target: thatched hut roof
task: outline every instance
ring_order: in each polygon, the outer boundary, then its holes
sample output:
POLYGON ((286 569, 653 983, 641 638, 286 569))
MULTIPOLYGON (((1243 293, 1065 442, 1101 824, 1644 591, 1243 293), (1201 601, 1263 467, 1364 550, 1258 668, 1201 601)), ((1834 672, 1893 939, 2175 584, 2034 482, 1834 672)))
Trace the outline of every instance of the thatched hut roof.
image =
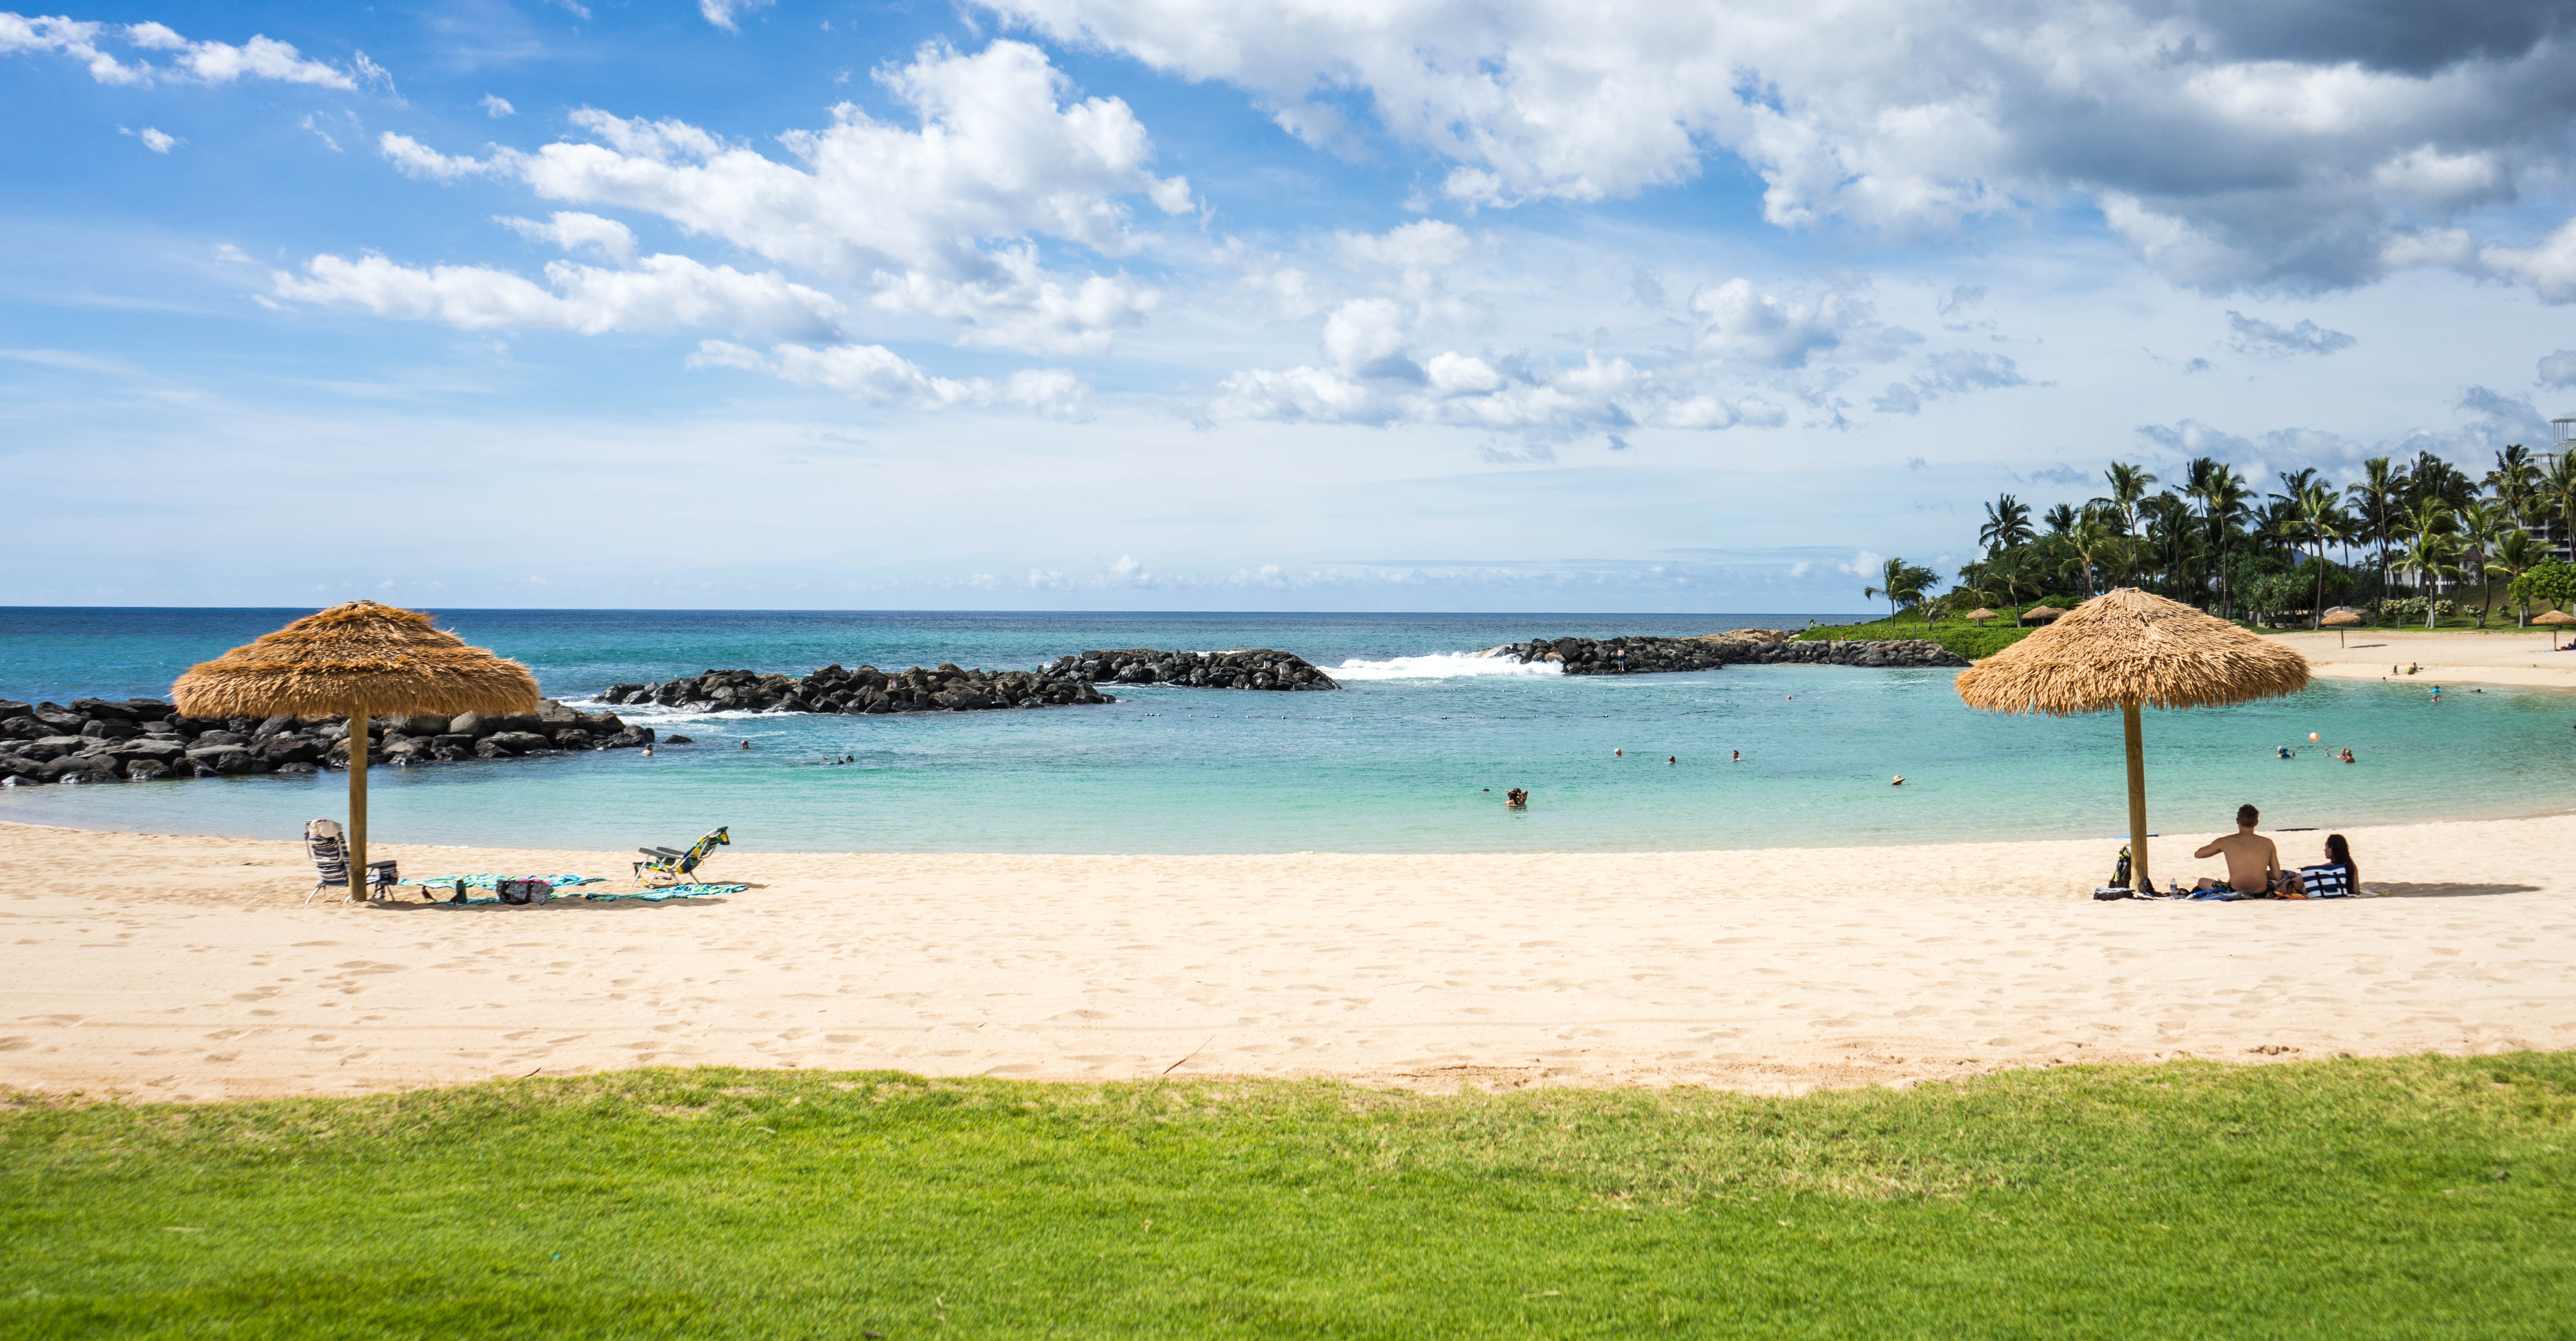
POLYGON ((2021 622, 2046 622, 2059 619, 2070 612, 2051 606, 2042 605, 2029 608, 2021 613, 2020 618, 2021 622))
POLYGON ((2322 626, 2330 627, 2359 625, 2365 622, 2367 617, 2360 610, 2347 606, 2338 606, 2327 610, 2323 615, 2320 622, 2322 626))
POLYGON ((1981 607, 1968 613, 1965 617, 1972 620, 1990 619, 1997 616, 1997 612, 1981 607))
POLYGON ((173 698, 181 713, 200 718, 264 717, 274 715, 327 716, 363 711, 373 715, 529 712, 538 704, 539 687, 528 669, 436 628, 426 614, 359 599, 309 616, 188 670, 174 685, 173 698))
POLYGON ((2557 610, 2549 610, 2531 619, 2534 625, 2559 625, 2576 624, 2576 617, 2557 610))
POLYGON ((2214 706, 2293 693, 2308 684, 2309 665, 2298 652, 2185 605, 2133 589, 2118 589, 2082 603, 2077 609, 1957 676, 1956 690, 1969 706, 1986 710, 2064 715, 2118 708, 2125 700, 2159 708, 2214 706))

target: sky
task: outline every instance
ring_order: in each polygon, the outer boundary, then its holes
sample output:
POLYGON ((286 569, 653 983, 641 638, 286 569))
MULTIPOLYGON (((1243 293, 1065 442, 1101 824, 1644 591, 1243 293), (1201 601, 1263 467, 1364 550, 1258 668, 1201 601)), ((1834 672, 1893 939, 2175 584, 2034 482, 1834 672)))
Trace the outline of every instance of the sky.
POLYGON ((2274 486, 2275 472, 2432 449, 2481 474, 2505 443, 2545 446, 2576 403, 2576 17, 2561 3, 1859 0, 1586 4, 1501 0, 963 0, 955 5, 668 0, 279 5, 235 2, 0 14, 0 464, 9 481, 0 605, 318 605, 365 596, 418 607, 1856 612, 1884 557, 1956 569, 1991 498, 2083 502, 2114 458, 2164 474, 2211 454, 2274 486))

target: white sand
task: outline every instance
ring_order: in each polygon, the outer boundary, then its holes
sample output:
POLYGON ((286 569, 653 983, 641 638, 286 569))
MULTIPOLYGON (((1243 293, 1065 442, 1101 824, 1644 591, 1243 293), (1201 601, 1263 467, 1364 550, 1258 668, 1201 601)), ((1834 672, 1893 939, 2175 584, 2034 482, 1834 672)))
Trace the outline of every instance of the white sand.
POLYGON ((2359 628, 2342 631, 2267 633, 2306 655, 2318 677, 2342 679, 2391 679, 2393 668, 2421 665, 2420 673, 2392 677, 2409 685, 2486 684, 2576 689, 2576 652, 2552 652, 2552 642, 2568 642, 2567 629, 2512 628, 2510 610, 2501 613, 2503 628, 2486 631, 2435 631, 2359 628))
MULTIPOLYGON (((2112 846, 2101 841, 1636 855, 1122 857, 717 855, 708 870, 755 886, 721 901, 472 909, 301 901, 310 872, 295 844, 0 827, 0 1086, 177 1099, 345 1093, 650 1064, 831 1068, 1062 1078, 1326 1074, 1405 1086, 1692 1083, 1765 1090, 1907 1081, 2019 1066, 2196 1055, 2227 1060, 2576 1047, 2576 913, 2550 855, 2576 852, 2576 816, 2350 830, 2378 900, 2184 905, 2090 902, 2112 846)), ((406 871, 624 872, 619 855, 392 847, 406 871)), ((2179 835, 2156 848, 2164 876, 2211 873, 2179 835)))

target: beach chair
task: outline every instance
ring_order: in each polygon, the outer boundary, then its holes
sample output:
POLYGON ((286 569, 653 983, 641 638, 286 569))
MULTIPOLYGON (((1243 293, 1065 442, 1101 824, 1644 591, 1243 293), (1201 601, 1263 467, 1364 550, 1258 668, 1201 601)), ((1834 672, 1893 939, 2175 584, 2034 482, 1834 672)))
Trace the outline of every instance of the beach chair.
POLYGON ((730 844, 727 826, 720 826, 698 840, 685 852, 665 847, 642 847, 637 850, 649 860, 634 862, 635 879, 645 885, 674 885, 691 875, 716 847, 730 844))
MULTIPOLYGON (((351 882, 341 824, 324 819, 308 822, 305 832, 306 851, 317 867, 317 883, 307 897, 306 905, 325 888, 347 888, 351 882)), ((364 878, 370 896, 393 889, 400 882, 395 860, 370 861, 364 878)))

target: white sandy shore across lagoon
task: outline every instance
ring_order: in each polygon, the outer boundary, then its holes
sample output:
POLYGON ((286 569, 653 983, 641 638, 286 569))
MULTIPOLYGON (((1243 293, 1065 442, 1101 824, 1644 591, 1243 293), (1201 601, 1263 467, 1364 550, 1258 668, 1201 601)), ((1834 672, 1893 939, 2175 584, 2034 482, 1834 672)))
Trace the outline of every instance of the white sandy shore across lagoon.
MULTIPOLYGON (((0 1081, 21 1090, 179 1100, 364 1092, 651 1064, 866 1069, 1064 1079, 1332 1075, 1403 1087, 1698 1084, 1772 1092, 1950 1077, 2002 1068, 2195 1056, 2228 1060, 2576 1048, 2576 910, 2557 871, 2576 848, 2576 815, 2349 829, 2369 882, 2392 896, 2353 901, 2162 904, 2090 901, 2116 845, 2090 841, 1647 854, 1387 856, 716 855, 708 873, 753 887, 720 900, 478 908, 304 900, 311 872, 298 844, 0 825, 0 1081)), ((626 873, 623 855, 392 846, 405 872, 626 873)), ((2155 848, 2164 877, 2213 873, 2187 853, 2208 835, 2175 835, 2155 848)))
POLYGON ((2427 687, 2434 684, 2477 684, 2576 689, 2576 652, 2551 652, 2552 641, 2566 641, 2563 630, 2548 628, 2513 628, 2509 610, 2502 615, 2502 627, 2483 631, 2362 628, 2316 631, 2267 632, 2264 636, 2288 644, 2308 658, 2315 676, 2348 680, 2385 680, 2427 687), (2419 674, 2392 676, 2392 668, 2421 665, 2419 674))

